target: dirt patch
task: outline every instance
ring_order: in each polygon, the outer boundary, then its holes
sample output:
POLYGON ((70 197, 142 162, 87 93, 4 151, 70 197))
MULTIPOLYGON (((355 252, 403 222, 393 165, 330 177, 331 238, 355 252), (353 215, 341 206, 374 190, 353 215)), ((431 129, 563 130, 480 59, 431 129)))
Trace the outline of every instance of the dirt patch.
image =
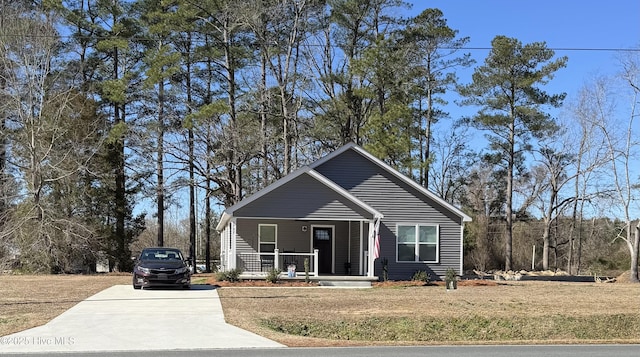
POLYGON ((214 278, 210 278, 206 280, 206 284, 218 287, 256 287, 271 288, 294 287, 315 287, 319 285, 314 282, 307 283, 303 281, 279 281, 275 283, 268 282, 264 280, 244 280, 236 282, 219 281, 214 278))

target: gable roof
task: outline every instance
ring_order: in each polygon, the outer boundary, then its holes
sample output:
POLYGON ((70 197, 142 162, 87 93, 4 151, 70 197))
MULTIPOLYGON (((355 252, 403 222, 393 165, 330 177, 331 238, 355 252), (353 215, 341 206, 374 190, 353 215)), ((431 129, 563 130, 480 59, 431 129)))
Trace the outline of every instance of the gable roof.
POLYGON ((364 157, 407 184, 461 218, 465 222, 471 221, 470 217, 460 210, 425 188, 385 163, 354 143, 349 143, 307 166, 302 167, 280 179, 249 197, 246 198, 225 210, 220 221, 215 230, 222 231, 237 210, 248 205, 290 182, 303 174, 307 174, 320 183, 324 185, 358 206, 370 213, 376 218, 383 218, 384 215, 372 207, 356 197, 348 191, 315 170, 316 168, 349 150, 353 150, 364 157))
POLYGON ((361 155, 391 174, 442 206, 463 219, 463 222, 468 222, 472 221, 471 217, 467 215, 462 211, 408 177, 368 152, 361 147, 354 143, 349 143, 309 165, 312 168, 316 168, 351 149, 361 155))
POLYGON ((308 166, 304 166, 280 179, 270 185, 230 207, 225 210, 220 221, 215 229, 219 231, 224 228, 235 212, 281 187, 285 185, 304 174, 307 174, 315 180, 329 188, 349 201, 360 207, 371 214, 374 218, 383 218, 383 214, 378 211, 321 174, 308 166))

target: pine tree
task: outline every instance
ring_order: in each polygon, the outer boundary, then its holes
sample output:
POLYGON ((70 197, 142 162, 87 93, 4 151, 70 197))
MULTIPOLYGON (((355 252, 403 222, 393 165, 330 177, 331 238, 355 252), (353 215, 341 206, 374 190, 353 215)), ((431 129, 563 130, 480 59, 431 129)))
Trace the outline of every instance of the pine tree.
POLYGON ((505 270, 512 270, 513 212, 513 184, 517 164, 532 147, 531 140, 553 134, 557 127, 553 118, 543 110, 547 107, 559 107, 566 94, 549 94, 540 87, 553 78, 555 72, 566 65, 567 57, 562 57, 554 60, 554 51, 547 48, 545 43, 539 42, 523 45, 519 40, 498 35, 492 42, 492 48, 483 65, 475 69, 472 83, 460 88, 460 93, 465 97, 464 104, 480 106, 479 112, 469 120, 472 125, 487 132, 490 148, 494 152, 493 159, 506 171, 505 208, 506 232, 505 243, 505 270))

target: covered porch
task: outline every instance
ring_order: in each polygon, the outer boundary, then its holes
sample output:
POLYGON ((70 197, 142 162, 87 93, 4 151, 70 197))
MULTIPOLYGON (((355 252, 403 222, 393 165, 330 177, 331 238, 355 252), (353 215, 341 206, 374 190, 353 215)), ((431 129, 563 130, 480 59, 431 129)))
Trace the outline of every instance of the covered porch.
POLYGON ((221 265, 224 270, 236 269, 241 270, 243 278, 263 278, 274 269, 280 270, 283 277, 294 278, 315 277, 367 277, 375 281, 373 265, 374 261, 368 255, 374 246, 375 219, 347 220, 348 221, 335 220, 272 219, 263 218, 233 218, 222 233, 222 244, 221 265))
POLYGON ((295 266, 294 276, 305 275, 305 261, 308 262, 308 275, 313 276, 374 276, 374 259, 369 259, 369 252, 373 251, 376 225, 384 215, 346 190, 309 167, 304 167, 272 184, 248 198, 226 209, 216 229, 221 232, 221 265, 224 270, 237 269, 246 274, 262 276, 277 268, 287 274, 291 266, 295 266))

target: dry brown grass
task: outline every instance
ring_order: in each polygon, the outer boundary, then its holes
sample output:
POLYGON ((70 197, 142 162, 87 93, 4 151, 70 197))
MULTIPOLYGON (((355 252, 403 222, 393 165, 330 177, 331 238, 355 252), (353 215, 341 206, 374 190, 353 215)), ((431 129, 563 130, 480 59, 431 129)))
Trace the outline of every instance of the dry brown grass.
MULTIPOLYGON (((595 321, 616 319, 619 315, 624 319, 640 317, 637 306, 640 296, 640 285, 622 284, 557 283, 547 282, 513 282, 492 286, 461 286, 455 291, 448 292, 441 286, 362 289, 364 290, 291 288, 278 289, 260 288, 221 288, 219 292, 227 321, 290 346, 375 344, 375 341, 346 341, 345 336, 339 341, 330 339, 301 337, 281 333, 267 327, 265 321, 277 320, 286 323, 302 319, 305 323, 321 325, 319 330, 337 322, 358 327, 373 316, 384 324, 405 323, 410 324, 423 321, 448 321, 452 319, 473 319, 484 321, 503 319, 525 320, 522 328, 527 329, 527 319, 544 324, 547 317, 574 319, 582 319, 595 321)), ((563 335, 560 330, 558 336, 553 338, 558 342, 576 342, 573 336, 584 331, 578 331, 571 335, 563 335)), ((410 344, 418 341, 377 341, 383 344, 410 344)), ((453 343, 475 343, 484 341, 466 341, 464 337, 453 337, 453 343)), ((625 341, 640 342, 640 336, 636 332, 625 341)), ((509 342, 533 343, 537 341, 515 339, 509 342)), ((524 331, 527 336, 537 336, 536 331, 524 331)), ((596 336, 607 336, 607 332, 600 331, 596 336)), ((597 342, 606 342, 607 338, 598 337, 597 342)), ((487 341, 500 341, 490 336, 487 341)), ((578 341, 582 343, 591 342, 587 339, 578 341)), ((579 327, 589 330, 589 326, 579 327)), ((556 321, 557 326, 564 326, 556 321)), ((551 342, 545 338, 544 342, 551 342)))
POLYGON ((44 324, 76 304, 100 291, 117 284, 131 284, 131 275, 110 275, 0 275, 0 336, 6 335, 44 324))
MULTIPOLYGON (((536 332, 526 330, 530 320, 532 330, 540 327, 540 322, 562 326, 563 319, 595 322, 623 324, 621 329, 626 329, 629 319, 640 320, 637 304, 640 298, 640 285, 619 283, 608 284, 532 282, 511 282, 507 283, 484 282, 480 284, 460 284, 458 290, 448 292, 441 286, 413 286, 404 283, 378 284, 374 289, 329 289, 312 287, 282 287, 286 284, 249 284, 253 287, 221 287, 219 291, 226 318, 228 322, 290 346, 385 345, 396 344, 461 343, 494 343, 499 342, 522 343, 556 343, 623 342, 640 343, 640 324, 634 323, 628 328, 633 332, 622 338, 611 338, 616 331, 603 331, 595 337, 576 339, 574 330, 571 335, 559 333, 549 338, 536 339, 536 332), (347 325, 347 329, 362 329, 367 321, 379 321, 380 325, 407 324, 411 326, 423 321, 446 322, 456 318, 472 325, 477 322, 512 319, 521 330, 534 338, 526 339, 510 336, 498 336, 483 340, 466 339, 461 335, 448 340, 404 339, 348 340, 343 336, 332 338, 304 337, 278 332, 267 326, 269 320, 289 323, 293 321, 314 322, 329 330, 347 325)), ((80 301, 104 289, 117 284, 130 284, 130 275, 64 275, 14 276, 0 275, 0 336, 44 324, 80 301)), ((195 276, 194 284, 209 282, 210 278, 195 276)), ((580 326, 577 333, 589 332, 590 326, 580 326)), ((489 326, 487 334, 496 331, 494 326, 489 326)))

